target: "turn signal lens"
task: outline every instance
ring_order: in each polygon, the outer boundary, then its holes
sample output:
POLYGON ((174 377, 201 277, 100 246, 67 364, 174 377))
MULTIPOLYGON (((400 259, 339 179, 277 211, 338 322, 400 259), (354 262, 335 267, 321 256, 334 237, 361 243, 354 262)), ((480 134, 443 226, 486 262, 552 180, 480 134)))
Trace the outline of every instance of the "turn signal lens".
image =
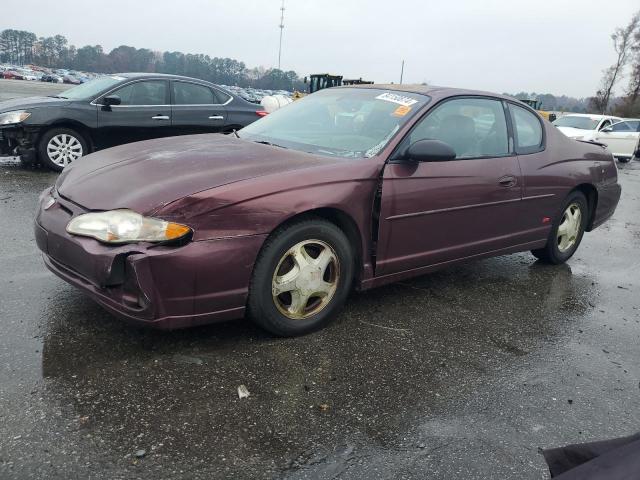
POLYGON ((264 110, 259 110, 255 112, 259 117, 263 117, 267 115, 270 113, 264 110))
POLYGON ((122 209, 110 211, 83 214, 72 219, 66 227, 67 232, 75 235, 91 237, 103 242, 118 244, 142 242, 162 242, 178 240, 190 234, 192 230, 188 226, 150 217, 145 217, 131 210, 122 209))

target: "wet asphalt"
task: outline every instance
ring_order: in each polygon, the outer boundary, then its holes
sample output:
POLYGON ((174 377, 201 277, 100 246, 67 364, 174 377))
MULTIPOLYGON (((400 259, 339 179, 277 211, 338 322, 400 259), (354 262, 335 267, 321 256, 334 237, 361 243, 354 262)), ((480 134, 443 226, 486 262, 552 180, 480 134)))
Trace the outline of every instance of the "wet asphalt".
POLYGON ((38 193, 54 182, 56 174, 10 166, 0 168, 0 479, 548 479, 540 448, 631 434, 640 429, 640 162, 620 167, 623 198, 613 219, 585 237, 576 255, 565 266, 544 266, 525 253, 470 263, 364 293, 354 293, 345 309, 327 329, 298 339, 274 339, 245 320, 175 332, 148 331, 128 327, 45 269, 33 239, 32 220, 38 193), (245 384, 251 396, 239 400, 237 388, 245 384))

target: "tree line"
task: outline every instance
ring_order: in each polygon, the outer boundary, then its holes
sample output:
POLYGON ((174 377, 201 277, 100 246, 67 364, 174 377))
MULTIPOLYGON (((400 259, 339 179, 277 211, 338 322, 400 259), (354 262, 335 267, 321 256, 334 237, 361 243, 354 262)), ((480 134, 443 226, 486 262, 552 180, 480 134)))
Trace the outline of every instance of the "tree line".
POLYGON ((144 48, 137 48, 125 45, 117 47, 106 53, 101 45, 88 45, 78 48, 70 44, 64 36, 39 37, 32 32, 10 29, 4 29, 0 34, 0 62, 22 65, 31 64, 52 68, 60 68, 100 73, 135 72, 150 72, 165 73, 189 76, 221 84, 277 90, 304 90, 304 84, 295 71, 284 71, 274 68, 266 69, 262 67, 249 68, 242 62, 230 58, 212 57, 202 54, 194 54, 178 52, 159 52, 144 48))
POLYGON ((632 16, 629 23, 624 27, 617 28, 611 36, 616 57, 615 63, 604 70, 599 88, 594 96, 590 98, 589 107, 594 111, 601 113, 611 113, 625 117, 640 117, 640 10, 632 16), (617 99, 612 98, 615 87, 626 80, 626 85, 623 95, 617 99))

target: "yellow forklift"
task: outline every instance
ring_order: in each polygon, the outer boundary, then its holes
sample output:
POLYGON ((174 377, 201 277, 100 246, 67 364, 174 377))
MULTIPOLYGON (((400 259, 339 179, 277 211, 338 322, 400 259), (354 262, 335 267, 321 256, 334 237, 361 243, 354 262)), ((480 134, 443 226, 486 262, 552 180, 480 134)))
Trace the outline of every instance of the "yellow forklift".
POLYGON ((542 107, 541 102, 537 100, 527 99, 518 99, 522 102, 534 109, 542 116, 549 121, 552 122, 558 117, 553 113, 543 110, 542 107))

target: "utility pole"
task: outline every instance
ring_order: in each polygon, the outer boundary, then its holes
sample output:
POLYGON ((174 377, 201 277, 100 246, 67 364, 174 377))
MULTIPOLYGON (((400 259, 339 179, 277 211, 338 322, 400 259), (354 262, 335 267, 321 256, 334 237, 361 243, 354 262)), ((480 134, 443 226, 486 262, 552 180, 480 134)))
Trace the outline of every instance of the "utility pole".
POLYGON ((400 84, 404 83, 403 82, 403 78, 404 66, 405 60, 402 60, 401 70, 400 79, 400 84))
POLYGON ((284 1, 286 0, 282 0, 282 4, 280 9, 281 11, 281 19, 279 27, 280 29, 279 51, 278 58, 278 69, 281 70, 281 61, 282 41, 284 25, 284 10, 285 12, 284 1))

